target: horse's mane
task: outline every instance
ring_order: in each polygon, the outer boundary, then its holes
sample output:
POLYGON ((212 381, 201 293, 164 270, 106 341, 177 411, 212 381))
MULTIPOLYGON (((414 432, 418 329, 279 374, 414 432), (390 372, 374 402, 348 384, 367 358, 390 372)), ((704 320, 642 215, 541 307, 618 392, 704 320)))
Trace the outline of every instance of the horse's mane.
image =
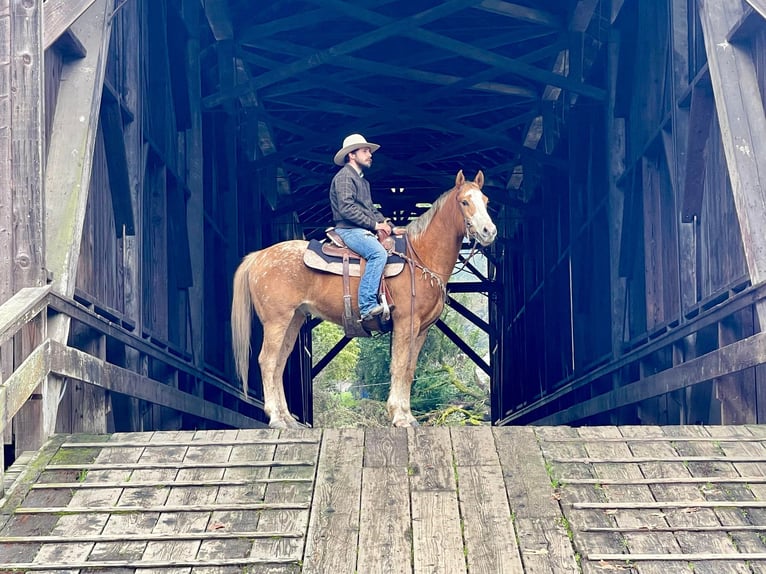
POLYGON ((428 210, 416 219, 408 224, 406 228, 411 239, 416 239, 428 228, 434 217, 445 205, 454 205, 456 208, 456 202, 447 203, 447 198, 456 190, 453 188, 444 193, 436 199, 428 210))

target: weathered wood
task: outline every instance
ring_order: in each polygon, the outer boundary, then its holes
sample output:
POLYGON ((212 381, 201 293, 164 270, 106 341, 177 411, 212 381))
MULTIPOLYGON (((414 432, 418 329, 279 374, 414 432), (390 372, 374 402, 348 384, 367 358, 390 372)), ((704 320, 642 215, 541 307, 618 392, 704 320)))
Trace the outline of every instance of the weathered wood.
MULTIPOLYGON (((585 454, 587 449, 582 443, 572 442, 548 442, 549 439, 574 438, 578 436, 577 429, 561 427, 540 427, 535 429, 535 434, 540 442, 540 447, 545 458, 545 467, 548 483, 556 487, 557 495, 562 511, 562 517, 550 517, 569 531, 574 548, 582 556, 597 552, 604 553, 609 552, 618 553, 624 550, 618 537, 612 533, 601 533, 585 534, 580 529, 581 525, 604 527, 613 527, 616 523, 612 515, 587 509, 575 509, 574 504, 592 503, 603 501, 605 496, 604 492, 594 487, 573 487, 561 482, 562 477, 594 478, 594 471, 592 467, 568 462, 554 462, 558 458, 563 459, 585 454)), ((597 567, 585 560, 581 565, 583 573, 587 574, 600 571, 597 567)))
POLYGON ((467 568, 463 548, 455 471, 452 465, 452 451, 449 428, 437 427, 408 430, 410 483, 413 526, 412 530, 413 564, 414 572, 438 572, 448 574, 464 574, 467 568))
POLYGON ((50 286, 28 287, 21 289, 12 297, 0 306, 0 345, 10 340, 22 326, 26 324, 43 311, 47 304, 47 296, 50 291, 50 286))
MULTIPOLYGON (((708 0, 700 0, 699 8, 711 80, 729 175, 741 231, 744 250, 751 281, 756 284, 766 279, 766 239, 760 231, 766 227, 766 213, 763 209, 763 183, 759 174, 766 173, 766 118, 757 75, 751 54, 746 47, 730 44, 727 40, 729 32, 741 14, 741 4, 724 4, 708 0)), ((766 320, 766 308, 758 305, 758 312, 762 325, 766 320)))
POLYGON ((686 150, 686 164, 681 209, 683 222, 691 222, 700 215, 705 184, 705 156, 704 152, 710 135, 711 118, 715 110, 715 105, 712 93, 708 86, 697 84, 692 91, 691 107, 689 115, 686 150))
POLYGON ((676 390, 692 386, 703 381, 758 365, 766 361, 766 335, 757 334, 677 366, 673 369, 666 370, 585 401, 555 414, 541 418, 538 422, 542 424, 561 424, 578 420, 608 410, 636 403, 646 399, 676 390))
POLYGON ((43 5, 43 26, 42 33, 44 49, 48 49, 65 31, 97 0, 47 0, 43 5))
POLYGON ((54 289, 71 297, 74 293, 77 264, 83 224, 86 208, 102 91, 111 27, 111 20, 107 18, 108 1, 95 0, 90 8, 76 22, 77 31, 89 53, 84 59, 68 63, 63 73, 66 79, 59 91, 57 105, 67 113, 55 113, 45 173, 46 207, 46 261, 53 274, 54 289))
POLYGON ((370 428, 365 431, 364 467, 392 467, 403 468, 407 466, 408 460, 408 437, 406 429, 378 429, 370 428))
POLYGON ((461 515, 463 521, 465 550, 467 555, 467 566, 470 572, 524 572, 510 508, 504 490, 503 475, 491 427, 482 426, 475 428, 451 428, 451 434, 455 458, 461 515))
POLYGON ((359 522, 358 501, 361 493, 363 448, 364 437, 361 431, 349 429, 334 430, 330 429, 324 431, 317 473, 316 483, 307 538, 303 573, 348 572, 354 571, 357 559, 356 544, 358 538, 359 522), (335 532, 334 536, 328 537, 327 532, 335 532))
POLYGON ((382 574, 395 573, 408 574, 412 571, 412 532, 409 485, 405 458, 405 464, 376 466, 366 466, 363 470, 360 516, 359 551, 357 571, 382 574))
MULTIPOLYGON (((698 508, 693 512, 662 512, 669 526, 715 526, 720 524, 712 509, 695 505, 705 503, 703 493, 696 485, 655 485, 652 490, 656 504, 678 505, 680 509, 685 503, 688 508, 698 508)), ((643 442, 632 444, 631 449, 635 459, 658 457, 671 459, 675 458, 676 462, 659 463, 655 462, 638 462, 644 477, 660 477, 691 476, 685 462, 688 457, 680 455, 674 447, 672 442, 660 441, 655 443, 643 442)), ((676 532, 675 537, 683 553, 693 553, 702 549, 718 553, 737 552, 726 533, 722 532, 676 532)), ((666 427, 671 433, 655 427, 621 427, 621 431, 624 436, 699 436, 689 427, 666 427), (683 432, 689 428, 692 432, 683 432)), ((711 574, 743 571, 732 562, 713 565, 709 563, 695 563, 695 570, 711 574)))
POLYGON ((561 513, 551 481, 545 471, 545 463, 532 427, 508 427, 494 429, 494 436, 503 474, 505 487, 514 521, 521 556, 525 571, 530 574, 545 573, 555 574, 576 573, 578 569, 573 549, 561 519, 561 513))
POLYGON ((118 367, 75 349, 50 341, 50 371, 58 375, 69 377, 106 389, 168 407, 178 411, 189 413, 204 418, 224 422, 233 426, 249 427, 262 426, 260 422, 232 410, 209 402, 200 397, 194 396, 152 379, 118 367))
MULTIPOLYGON (((630 526, 645 525, 650 532, 626 533, 623 540, 631 555, 635 553, 641 554, 650 553, 679 553, 681 550, 673 535, 651 532, 655 525, 662 527, 667 524, 663 518, 658 516, 647 516, 633 509, 617 513, 614 518, 618 526, 630 526)), ((621 438, 619 429, 611 427, 598 427, 592 428, 584 427, 578 430, 581 437, 592 439, 586 448, 590 456, 619 457, 631 454, 629 446, 625 443, 621 444, 613 442, 598 442, 601 437, 621 438)), ((654 501, 651 489, 647 486, 621 484, 605 487, 604 491, 609 500, 654 501)), ((635 478, 643 476, 638 464, 607 464, 595 466, 596 477, 626 477, 635 478)), ((667 574, 671 572, 683 573, 687 565, 675 565, 664 562, 647 566, 641 574, 667 574)), ((573 507, 579 507, 576 503, 573 507)))
MULTIPOLYGON (((266 484, 263 500, 267 502, 288 500, 309 505, 312 500, 312 480, 317 466, 275 466, 268 471, 272 482, 266 484)), ((250 556, 266 558, 275 557, 283 559, 292 559, 298 562, 302 561, 305 538, 298 539, 276 538, 269 540, 257 540, 253 542, 250 556)), ((275 531, 300 531, 304 533, 309 522, 309 506, 303 510, 262 513, 258 520, 258 530, 275 531)), ((273 457, 278 460, 308 460, 317 461, 319 456, 319 443, 296 442, 276 445, 273 457)), ((318 432, 310 429, 302 430, 285 430, 280 432, 280 439, 307 440, 311 437, 317 437, 318 432)))

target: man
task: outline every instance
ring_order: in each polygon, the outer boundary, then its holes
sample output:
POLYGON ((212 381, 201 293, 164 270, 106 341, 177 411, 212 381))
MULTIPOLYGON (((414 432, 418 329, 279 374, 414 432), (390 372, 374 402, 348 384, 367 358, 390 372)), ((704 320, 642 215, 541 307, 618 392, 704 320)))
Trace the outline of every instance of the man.
POLYGON ((329 193, 336 230, 345 243, 367 261, 359 284, 358 301, 362 322, 381 314, 385 308, 378 301, 377 294, 387 257, 387 253, 375 235, 385 238, 393 232, 392 226, 374 205, 372 201, 369 182, 364 178, 364 170, 372 167, 372 154, 381 147, 377 144, 367 142, 361 134, 352 134, 345 138, 342 147, 334 156, 334 164, 344 167, 333 178, 329 193))

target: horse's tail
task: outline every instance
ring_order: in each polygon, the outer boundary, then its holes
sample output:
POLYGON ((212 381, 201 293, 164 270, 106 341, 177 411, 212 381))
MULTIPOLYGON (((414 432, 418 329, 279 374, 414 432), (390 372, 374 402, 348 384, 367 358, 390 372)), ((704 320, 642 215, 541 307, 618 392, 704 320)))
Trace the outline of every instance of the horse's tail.
POLYGON ((236 372, 242 383, 245 396, 248 392, 248 378, 251 349, 250 345, 251 331, 251 324, 253 309, 248 277, 252 259, 248 257, 241 262, 234 275, 231 314, 232 343, 236 372))

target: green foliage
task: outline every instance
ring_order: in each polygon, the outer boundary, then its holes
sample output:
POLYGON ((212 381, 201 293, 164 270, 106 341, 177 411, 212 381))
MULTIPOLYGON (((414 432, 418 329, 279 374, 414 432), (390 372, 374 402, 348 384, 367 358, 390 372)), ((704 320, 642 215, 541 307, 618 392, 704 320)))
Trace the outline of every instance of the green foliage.
MULTIPOLYGON (((333 426, 387 424, 384 405, 389 392, 390 378, 390 335, 386 334, 351 341, 323 370, 315 379, 315 422, 320 426, 333 426), (320 414, 322 409, 331 409, 335 414, 320 414), (371 404, 377 404, 380 408, 371 408, 371 404)), ((488 385, 476 375, 477 368, 471 359, 457 349, 453 342, 435 327, 430 330, 418 360, 411 395, 413 414, 423 422, 430 424, 480 424, 488 418, 488 385)), ((485 356, 488 348, 488 336, 484 332, 448 306, 441 317, 446 325, 481 356, 485 356)), ((319 360, 343 337, 342 328, 323 322, 314 329, 313 347, 315 359, 319 360)), ((479 316, 486 316, 486 298, 476 294, 459 294, 454 298, 479 316)))

